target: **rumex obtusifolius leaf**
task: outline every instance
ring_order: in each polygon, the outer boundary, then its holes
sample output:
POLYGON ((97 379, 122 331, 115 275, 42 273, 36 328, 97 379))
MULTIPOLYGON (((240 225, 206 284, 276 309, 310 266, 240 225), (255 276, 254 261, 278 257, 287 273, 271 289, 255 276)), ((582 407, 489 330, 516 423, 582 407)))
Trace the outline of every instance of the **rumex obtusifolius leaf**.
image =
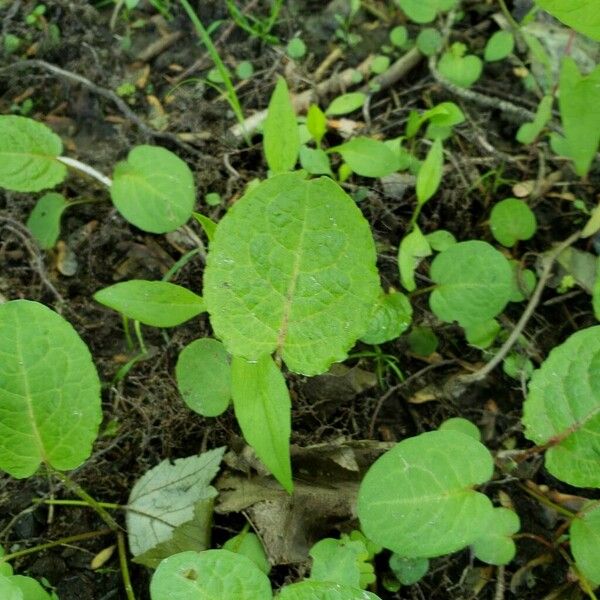
POLYGON ((60 316, 42 304, 24 300, 16 300, 0 305, 0 468, 16 478, 24 478, 34 474, 43 461, 61 471, 76 468, 89 457, 101 419, 100 382, 88 349, 71 325, 60 316))
POLYGON ((455 431, 434 431, 404 440, 374 462, 361 483, 358 500, 358 514, 363 532, 372 541, 409 558, 438 556, 456 551, 474 542, 480 535, 493 515, 493 506, 486 496, 473 490, 473 486, 488 481, 493 473, 493 462, 489 451, 480 443, 469 436, 455 431))
POLYGON ((219 223, 209 250, 204 277, 204 298, 216 336, 222 340, 229 353, 253 361, 267 354, 279 353, 291 371, 308 375, 324 373, 332 363, 345 359, 348 350, 366 330, 379 292, 379 278, 375 267, 376 253, 369 225, 352 199, 333 181, 326 177, 307 181, 294 174, 281 174, 262 182, 236 203, 219 223))
POLYGON ((31 119, 19 116, 3 115, 0 119, 0 186, 18 192, 34 192, 53 187, 64 180, 67 174, 66 166, 56 159, 61 155, 63 147, 60 138, 46 126, 31 119))
POLYGON ((150 592, 152 600, 205 600, 209 599, 238 600, 271 600, 272 594, 271 585, 266 575, 249 559, 243 555, 220 549, 201 552, 184 552, 169 557, 161 562, 151 581, 150 592))
POLYGON ((579 330, 560 345, 554 348, 538 370, 533 373, 524 407, 523 421, 526 437, 538 445, 553 443, 545 455, 545 467, 553 476, 572 485, 582 487, 600 487, 600 326, 579 330))

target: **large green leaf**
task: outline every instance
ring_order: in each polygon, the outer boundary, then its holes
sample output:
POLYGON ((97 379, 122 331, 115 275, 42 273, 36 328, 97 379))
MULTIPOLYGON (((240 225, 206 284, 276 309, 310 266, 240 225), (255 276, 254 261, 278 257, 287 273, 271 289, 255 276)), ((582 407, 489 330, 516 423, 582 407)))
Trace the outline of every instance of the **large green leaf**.
POLYGON ((560 87, 559 104, 564 137, 554 133, 551 138, 551 144, 554 151, 573 160, 576 173, 581 176, 587 173, 596 154, 600 140, 600 65, 588 75, 582 75, 573 59, 569 57, 565 57, 562 62, 560 76, 560 87))
POLYGON ((60 316, 42 304, 23 300, 17 300, 0 305, 0 468, 17 478, 24 478, 34 474, 42 461, 58 469, 66 470, 75 468, 89 457, 101 419, 100 383, 88 349, 71 325, 60 316))
POLYGON ((0 186, 17 192, 34 192, 53 187, 65 179, 67 172, 66 166, 56 159, 62 154, 62 143, 59 137, 44 125, 26 117, 1 115, 0 120, 0 186))
POLYGON ((96 301, 130 318, 151 326, 160 327, 174 327, 196 316, 206 309, 202 298, 184 287, 167 282, 160 281, 131 280, 118 283, 98 291, 93 295, 96 301))
POLYGON ((588 36, 597 41, 600 41, 600 9, 598 4, 598 0, 536 0, 539 6, 570 27, 588 36))
POLYGON ((279 173, 292 170, 296 164, 300 147, 300 140, 296 117, 290 98, 287 84, 283 78, 279 78, 269 104, 267 116, 263 128, 263 147, 269 168, 275 173, 279 173))
POLYGON ((225 447, 205 452, 201 455, 178 459, 173 462, 165 460, 145 473, 135 484, 130 494, 127 515, 127 529, 130 548, 133 555, 138 556, 171 539, 175 529, 185 523, 194 519, 194 511, 199 502, 215 497, 216 491, 209 484, 219 470, 225 447))
POLYGON ((552 444, 546 453, 546 468, 552 475, 574 486, 587 487, 600 487, 600 325, 578 331, 560 345, 554 348, 538 370, 534 372, 529 385, 529 393, 524 405, 523 422, 526 428, 525 435, 537 445, 552 444))
POLYGON ((600 562, 598 552, 600 548, 600 503, 597 502, 586 507, 584 511, 571 522, 570 531, 571 550, 576 561, 577 567, 591 584, 595 587, 600 586, 600 562))
POLYGON ((369 226, 352 199, 333 181, 326 177, 308 181, 300 179, 297 174, 281 174, 261 183, 235 204, 220 222, 211 245, 204 276, 204 297, 216 335, 223 341, 229 353, 251 360, 275 352, 281 355, 291 371, 312 375, 325 372, 332 362, 343 360, 356 339, 366 331, 379 290, 375 248, 369 226))
POLYGON ((252 561, 245 556, 221 549, 201 552, 184 552, 170 557, 162 561, 151 579, 150 593, 152 600, 270 600, 272 596, 271 586, 268 578, 252 561))
POLYGON ((275 598, 278 600, 380 600, 378 595, 359 589, 335 583, 304 581, 299 583, 294 584, 283 587, 275 598))
POLYGON ((437 256, 432 263, 430 272, 431 278, 437 285, 430 297, 430 307, 437 317, 447 322, 457 321, 464 327, 492 319, 500 313, 509 301, 513 288, 513 273, 509 261, 488 243, 481 241, 466 241, 451 246, 437 256))
POLYGON ((245 439, 254 449, 259 457, 286 490, 291 493, 293 488, 289 447, 291 431, 291 403, 284 377, 268 354, 255 361, 250 362, 240 357, 233 357, 231 366, 232 396, 235 414, 245 439))
POLYGON ((480 443, 469 436, 453 431, 434 431, 404 440, 382 456, 372 465, 361 483, 358 500, 358 514, 364 534, 376 543, 407 557, 434 557, 458 550, 474 542, 486 527, 493 515, 493 506, 486 496, 473 490, 473 486, 488 481, 493 473, 493 460, 488 450, 480 443))
POLYGON ((210 338, 202 338, 192 342, 182 350, 179 355, 176 367, 176 377, 179 390, 186 404, 194 411, 204 416, 215 417, 223 413, 229 405, 231 397, 231 370, 229 357, 221 342, 210 338))
POLYGON ((381 344, 395 339, 408 329, 412 320, 412 307, 407 297, 403 294, 399 292, 393 291, 386 293, 382 291, 378 302, 375 307, 367 332, 361 336, 361 341, 370 344, 381 344))
POLYGON ((186 222, 191 216, 195 202, 195 187, 193 175, 186 163, 173 153, 161 147, 142 145, 132 149, 126 160, 118 163, 114 169, 111 196, 116 207, 126 220, 142 230, 155 233, 163 233, 175 230, 186 222))
POLYGON ((0 575, 0 597, 4 600, 26 600, 23 595, 23 593, 19 587, 17 587, 13 581, 11 576, 6 576, 0 575))

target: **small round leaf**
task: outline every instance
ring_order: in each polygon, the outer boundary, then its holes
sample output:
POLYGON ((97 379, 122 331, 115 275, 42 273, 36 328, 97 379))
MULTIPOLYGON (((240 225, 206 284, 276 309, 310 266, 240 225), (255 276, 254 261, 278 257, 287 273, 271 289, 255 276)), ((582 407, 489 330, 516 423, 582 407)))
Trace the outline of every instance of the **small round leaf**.
POLYGON ((271 586, 268 578, 252 561, 245 556, 221 549, 204 551, 199 553, 191 551, 176 554, 162 561, 153 575, 150 588, 151 600, 205 600, 210 599, 261 600, 272 600, 271 586))
POLYGON ((456 417, 448 419, 441 424, 438 429, 440 431, 456 431, 464 434, 478 441, 481 441, 481 434, 479 429, 475 424, 468 420, 460 417, 456 417))
POLYGON ((524 201, 514 198, 507 198, 497 203, 493 208, 491 212, 490 221, 491 230, 494 237, 498 242, 507 247, 511 247, 519 241, 530 239, 535 233, 537 226, 536 218, 534 213, 524 201))
POLYGON ((496 31, 487 42, 484 52, 484 57, 485 61, 490 62, 498 61, 504 59, 512 53, 514 46, 514 36, 509 31, 496 31))
POLYGON ((114 171, 111 192, 113 203, 126 220, 142 230, 154 233, 163 233, 173 231, 185 223, 191 216, 195 202, 195 186, 192 173, 186 163, 173 153, 161 147, 142 145, 132 149, 126 160, 117 164, 114 171))

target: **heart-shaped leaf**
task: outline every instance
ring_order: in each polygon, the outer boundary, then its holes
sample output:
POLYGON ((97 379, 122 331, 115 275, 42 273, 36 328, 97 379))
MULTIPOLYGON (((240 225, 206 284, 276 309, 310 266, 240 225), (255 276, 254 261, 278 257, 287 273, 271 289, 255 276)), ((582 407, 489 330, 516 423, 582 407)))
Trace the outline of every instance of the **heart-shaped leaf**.
POLYGON ((493 507, 487 496, 473 490, 473 486, 488 481, 493 473, 493 460, 488 450, 480 443, 469 436, 453 431, 434 431, 404 440, 382 456, 372 465, 361 483, 358 500, 358 514, 364 534, 376 543, 407 557, 433 557, 454 552, 474 542, 486 527, 493 514, 493 507))
POLYGON ((457 42, 452 45, 450 49, 443 54, 438 65, 439 72, 449 81, 459 87, 467 88, 474 84, 479 78, 482 72, 483 64, 480 58, 474 55, 464 55, 467 49, 465 45, 457 42))
POLYGON ((252 361, 274 352, 280 354, 290 370, 309 375, 325 372, 332 363, 344 359, 348 350, 366 330, 380 289, 375 263, 375 247, 369 226, 352 199, 328 177, 308 181, 300 179, 297 174, 283 174, 271 178, 255 187, 233 206, 219 224, 211 244, 204 276, 204 297, 215 333, 224 343, 229 353, 252 361))
POLYGON ((17 300, 0 304, 0 468, 17 478, 24 478, 33 475, 41 463, 45 462, 57 469, 66 470, 76 468, 89 457, 101 419, 100 383, 88 349, 71 325, 60 316, 42 304, 24 300, 17 300))
POLYGON ((529 393, 524 405, 523 421, 527 438, 539 445, 552 444, 546 453, 545 460, 546 469, 554 476, 574 486, 600 488, 600 325, 578 331, 572 335, 562 344, 554 348, 538 370, 534 372, 529 385, 529 393))
POLYGON ((512 561, 516 553, 516 546, 511 536, 520 530, 520 521, 518 516, 514 511, 501 507, 493 509, 493 517, 490 521, 484 535, 475 540, 473 544, 473 552, 478 559, 489 564, 500 565, 505 565, 512 561))

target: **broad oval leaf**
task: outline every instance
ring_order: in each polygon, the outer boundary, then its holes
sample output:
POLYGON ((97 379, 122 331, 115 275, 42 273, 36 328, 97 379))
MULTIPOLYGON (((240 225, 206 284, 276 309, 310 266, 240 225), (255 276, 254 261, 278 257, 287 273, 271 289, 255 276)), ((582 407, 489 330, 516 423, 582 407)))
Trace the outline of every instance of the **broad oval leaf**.
POLYGON ((377 178, 384 177, 399 170, 399 161, 397 155, 384 142, 371 138, 358 136, 339 146, 330 149, 329 152, 336 152, 340 154, 348 166, 357 174, 366 177, 377 178))
POLYGON ((535 215, 529 206, 523 201, 516 198, 507 198, 494 205, 490 217, 490 225, 493 236, 498 242, 507 247, 511 247, 521 240, 528 240, 534 235, 537 228, 537 221, 535 215))
POLYGON ((240 357, 233 356, 231 370, 232 386, 231 390, 235 414, 245 439, 254 449, 257 455, 286 490, 291 493, 293 489, 290 452, 289 447, 291 431, 291 401, 284 377, 268 354, 251 363, 240 357))
POLYGON ((523 419, 526 437, 538 445, 555 442, 546 452, 545 459, 546 469, 554 476, 574 486, 585 487, 600 487, 600 325, 579 331, 572 335, 562 344, 554 348, 538 370, 534 372, 529 385, 529 392, 525 402, 523 419))
POLYGON ((511 32, 501 30, 495 32, 487 41, 484 52, 484 60, 487 62, 492 62, 504 59, 512 53, 514 46, 514 37, 511 32))
POLYGON ((335 583, 304 581, 299 583, 288 585, 282 588, 276 598, 276 600, 380 600, 379 596, 363 590, 335 583))
MULTIPOLYGON (((53 600, 49 593, 45 591, 41 584, 36 580, 30 577, 19 575, 14 575, 9 577, 10 583, 23 594, 23 600, 53 600)), ((1 596, 5 600, 5 596, 1 596)))
POLYGON ((204 297, 215 333, 222 340, 230 354, 253 360, 274 352, 279 353, 291 371, 311 375, 325 372, 331 363, 343 360, 348 350, 366 330, 379 290, 375 248, 369 226, 352 199, 328 177, 307 181, 294 174, 282 174, 260 183, 233 206, 219 224, 211 244, 204 276, 204 297))
POLYGON ((231 370, 229 356, 221 342, 210 338, 202 338, 192 342, 183 349, 179 355, 176 366, 176 377, 179 390, 187 406, 199 414, 208 417, 216 417, 223 413, 229 405, 231 397, 231 370))
POLYGON ((600 41, 600 12, 597 0, 536 0, 539 6, 567 25, 597 41, 600 41))
POLYGON ((0 305, 0 407, 0 468, 17 478, 29 477, 35 473, 42 461, 57 469, 66 470, 76 468, 89 457, 101 419, 100 382, 88 349, 71 325, 60 316, 42 304, 24 300, 16 300, 0 305))
POLYGON ((150 593, 152 600, 210 600, 214 599, 257 600, 271 600, 273 596, 269 579, 252 561, 245 556, 221 549, 201 552, 185 552, 174 555, 162 561, 151 579, 150 593))
POLYGON ((326 111, 326 115, 337 116, 347 114, 359 109, 363 106, 367 98, 366 94, 359 92, 352 92, 350 93, 343 94, 337 97, 331 102, 326 111))
POLYGON ((93 296, 96 301, 124 315, 129 318, 137 320, 147 325, 158 327, 174 327, 192 318, 205 311, 205 306, 202 298, 184 287, 164 281, 131 280, 118 283, 98 291, 93 296))
POLYGON ((112 199, 117 209, 126 220, 142 230, 154 233, 164 233, 172 231, 184 224, 191 216, 195 202, 195 186, 192 172, 185 162, 173 153, 161 147, 141 145, 131 149, 126 160, 118 163, 114 169, 112 185, 110 189, 112 199))
POLYGON ((456 321, 464 327, 492 319, 502 311, 508 302, 513 291, 513 272, 509 261, 488 243, 480 241, 466 241, 451 246, 437 256, 432 263, 430 274, 437 286, 430 295, 430 307, 437 317, 446 322, 456 321))
POLYGON ((490 521, 484 535, 476 539, 472 546, 475 556, 480 560, 489 564, 498 565, 505 565, 511 562, 515 556, 516 552, 516 546, 511 536, 520 530, 520 520, 517 514, 513 511, 503 507, 493 509, 493 517, 490 521))
POLYGON ((452 8, 457 4, 456 0, 396 0, 397 3, 411 20, 417 23, 428 23, 434 20, 439 11, 446 11, 452 8))
POLYGON ((300 147, 300 141, 296 117, 289 95, 289 91, 285 79, 279 78, 269 104, 267 116, 263 128, 263 145, 265 156, 269 167, 275 174, 292 170, 296 164, 300 147))
POLYGON ((404 440, 382 456, 372 465, 361 483, 358 499, 358 514, 364 534, 374 542, 405 556, 414 558, 438 556, 456 551, 474 542, 488 523, 493 513, 492 504, 486 496, 473 490, 473 486, 488 481, 493 473, 493 460, 485 446, 468 436, 454 431, 434 431, 404 440))
POLYGON ((61 139, 46 126, 31 119, 19 116, 4 115, 0 117, 0 186, 18 192, 34 192, 53 187, 64 180, 67 174, 67 167, 58 160, 63 148, 61 139))
POLYGON ((50 192, 39 198, 26 223, 27 227, 42 248, 47 249, 52 248, 56 243, 60 234, 60 222, 63 212, 69 206, 66 200, 60 193, 50 192))
POLYGON ((128 538, 131 551, 134 556, 140 555, 171 539, 176 528, 193 519, 195 508, 200 502, 214 498, 216 490, 209 484, 218 472, 225 448, 223 447, 204 452, 201 455, 178 459, 172 462, 166 459, 145 473, 135 484, 129 496, 126 515, 128 538))
POLYGON ((0 597, 4 600, 26 600, 23 595, 23 593, 20 588, 18 588, 12 580, 12 576, 4 576, 0 575, 0 597))
POLYGON ((598 559, 598 550, 600 547, 600 502, 586 506, 580 515, 573 519, 570 528, 571 549, 578 568, 593 587, 600 586, 600 562, 598 559))

